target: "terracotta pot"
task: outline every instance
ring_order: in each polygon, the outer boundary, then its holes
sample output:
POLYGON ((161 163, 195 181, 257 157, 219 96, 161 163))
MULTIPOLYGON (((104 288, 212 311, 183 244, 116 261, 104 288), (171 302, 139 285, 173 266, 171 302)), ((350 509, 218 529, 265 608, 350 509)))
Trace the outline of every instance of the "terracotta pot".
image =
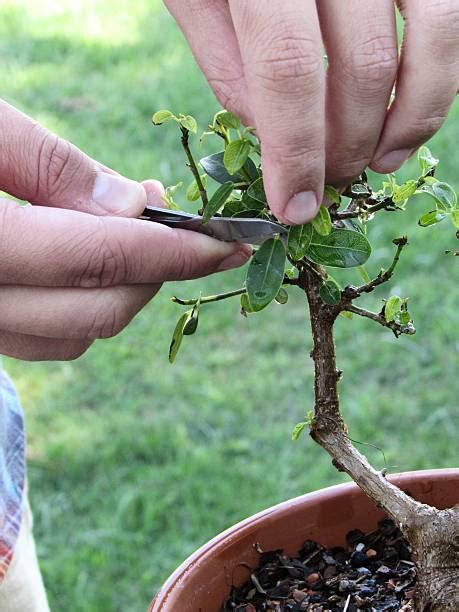
MULTIPOLYGON (((248 579, 248 570, 239 564, 244 563, 256 568, 258 555, 253 546, 258 542, 263 550, 282 549, 288 554, 296 554, 306 539, 314 539, 326 546, 336 546, 345 544, 345 534, 352 529, 372 530, 383 514, 353 483, 331 487, 287 501, 257 514, 239 523, 217 536, 194 553, 169 577, 150 606, 149 612, 218 612, 232 585, 239 585, 248 579)), ((403 473, 391 476, 390 480, 418 500, 440 508, 451 507, 459 502, 459 469, 446 469, 403 473)))

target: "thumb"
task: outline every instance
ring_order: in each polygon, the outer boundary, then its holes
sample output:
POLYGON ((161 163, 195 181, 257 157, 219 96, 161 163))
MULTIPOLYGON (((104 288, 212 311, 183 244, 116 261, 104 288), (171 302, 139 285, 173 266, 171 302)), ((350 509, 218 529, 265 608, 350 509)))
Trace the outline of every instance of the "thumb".
POLYGON ((97 163, 72 144, 60 138, 0 99, 0 189, 18 198, 37 204, 62 208, 68 208, 99 215, 139 216, 146 205, 146 195, 144 187, 139 183, 128 179, 97 163))

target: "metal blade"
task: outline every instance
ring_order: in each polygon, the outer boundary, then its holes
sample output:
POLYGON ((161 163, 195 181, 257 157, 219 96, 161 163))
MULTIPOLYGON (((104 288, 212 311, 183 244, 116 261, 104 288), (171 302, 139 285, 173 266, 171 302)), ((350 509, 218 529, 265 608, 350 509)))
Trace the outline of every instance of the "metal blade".
POLYGON ((185 229, 202 233, 223 241, 232 241, 241 243, 260 244, 269 238, 278 235, 286 235, 289 230, 274 222, 266 220, 253 218, 212 217, 207 223, 202 223, 202 217, 190 213, 147 206, 143 213, 139 218, 164 224, 170 227, 185 229))

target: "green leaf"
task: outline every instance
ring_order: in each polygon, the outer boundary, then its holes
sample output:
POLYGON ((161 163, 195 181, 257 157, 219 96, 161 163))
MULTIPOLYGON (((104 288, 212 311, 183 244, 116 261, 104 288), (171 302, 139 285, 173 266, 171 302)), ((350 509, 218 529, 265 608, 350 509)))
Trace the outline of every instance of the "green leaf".
POLYGON ((399 317, 399 320, 401 325, 406 325, 411 322, 411 318, 407 305, 407 299, 406 299, 402 301, 399 317))
POLYGON ((241 123, 238 117, 232 113, 224 110, 217 113, 214 118, 214 122, 218 123, 226 128, 239 129, 241 125, 241 123))
POLYGON ((327 280, 322 284, 319 291, 321 299, 325 304, 330 305, 335 305, 339 303, 341 299, 341 290, 339 285, 334 279, 329 276, 327 280))
POLYGON ((418 151, 418 155, 417 155, 422 177, 430 172, 435 169, 439 162, 439 160, 432 155, 430 150, 426 146, 422 146, 418 151))
POLYGON ((358 271, 364 283, 368 283, 371 280, 369 275, 364 265, 358 267, 358 271))
POLYGON ((180 182, 175 185, 166 187, 164 195, 162 197, 163 201, 167 204, 168 208, 173 210, 177 210, 180 208, 174 200, 173 196, 176 191, 182 186, 182 182, 180 182))
POLYGON ((435 182, 431 187, 431 192, 438 202, 446 208, 455 208, 457 204, 457 197, 456 193, 452 187, 448 184, 444 182, 435 182))
POLYGON ((390 297, 386 302, 384 308, 384 316, 387 322, 395 321, 397 317, 401 307, 402 303, 402 298, 396 295, 390 297))
POLYGON ((225 150, 223 159, 225 167, 230 175, 234 175, 241 170, 246 162, 251 151, 251 144, 246 140, 235 140, 228 144, 225 150))
POLYGON ((247 196, 258 202, 265 204, 267 203, 266 195, 264 190, 263 179, 264 178, 260 177, 254 181, 249 187, 247 191, 247 196))
POLYGON ((193 133, 197 133, 197 123, 195 118, 190 115, 185 116, 180 114, 179 118, 179 122, 184 128, 193 133))
POLYGON ((152 117, 152 121, 154 125, 160 125, 176 118, 174 114, 168 110, 160 110, 156 112, 155 112, 152 117))
POLYGON ((202 222, 204 223, 208 222, 213 215, 224 205, 232 193, 234 187, 232 182, 228 182, 221 185, 216 191, 206 205, 203 214, 202 218, 202 222))
MULTIPOLYGON (((236 183, 247 183, 247 178, 240 174, 230 175, 223 164, 224 152, 220 152, 201 159, 200 164, 208 175, 209 176, 219 183, 231 182, 236 183)), ((253 161, 249 157, 244 165, 244 169, 250 177, 252 181, 258 178, 259 175, 256 167, 253 161)))
POLYGON ((246 285, 249 302, 253 311, 257 312, 262 310, 275 298, 278 293, 283 281, 286 255, 285 247, 282 241, 277 238, 271 238, 264 242, 251 259, 247 272, 246 285))
POLYGON ((365 236, 361 233, 356 231, 344 229, 334 229, 326 236, 322 236, 314 230, 309 247, 306 254, 307 258, 319 264, 334 267, 344 268, 360 266, 366 262, 371 253, 371 245, 365 236))
POLYGON ((358 199, 362 199, 372 196, 371 192, 365 184, 361 183, 353 183, 348 192, 350 197, 358 199))
POLYGON ((438 223, 444 219, 448 214, 444 212, 441 212, 437 210, 432 210, 422 215, 418 222, 419 225, 423 227, 427 227, 438 223))
POLYGON ((458 229, 459 229, 459 209, 456 209, 451 212, 451 219, 455 228, 458 229))
POLYGON ((331 203, 338 204, 341 202, 341 197, 339 193, 334 187, 327 185, 325 185, 324 192, 324 200, 331 203))
MULTIPOLYGON (((186 191, 186 196, 189 201, 197 201, 200 197, 200 193, 199 188, 195 179, 190 183, 186 191)), ((207 178, 205 174, 204 174, 200 177, 204 187, 206 187, 207 178)))
POLYGON ((183 331, 185 326, 187 322, 190 318, 192 314, 192 309, 184 313, 179 319, 174 330, 172 339, 169 350, 169 362, 173 363, 176 357, 182 341, 183 337, 183 331))
POLYGON ((245 293, 241 295, 240 299, 241 307, 241 314, 246 317, 248 313, 252 313, 253 311, 249 301, 248 295, 245 293))
POLYGON ((409 180, 400 186, 396 185, 394 188, 392 196, 393 203, 400 206, 406 203, 406 201, 416 193, 417 187, 417 181, 409 180))
POLYGON ((299 261, 304 257, 309 247, 313 233, 313 227, 311 223, 295 226, 290 226, 288 236, 287 248, 290 256, 294 261, 299 261))
POLYGON ((198 325, 199 316, 201 301, 201 297, 200 295, 194 306, 188 319, 187 319, 183 328, 183 335, 191 335, 195 333, 197 329, 198 325))
POLYGON ((348 311, 342 311, 338 314, 341 316, 346 319, 351 320, 353 319, 353 313, 348 311))
POLYGON ((281 287, 278 292, 275 298, 276 302, 282 305, 287 303, 288 301, 289 296, 287 291, 282 287, 281 287))
POLYGON ((246 210, 252 210, 265 211, 267 204, 259 200, 253 198, 249 195, 247 191, 245 191, 242 196, 241 200, 246 210))
POLYGON ((302 422, 297 423, 292 432, 292 433, 291 437, 293 441, 299 440, 298 439, 304 429, 307 425, 307 422, 304 421, 302 422))
POLYGON ((331 232, 332 228, 332 224, 329 212, 325 206, 321 205, 318 212, 316 216, 312 221, 312 224, 316 232, 323 236, 327 235, 331 232))

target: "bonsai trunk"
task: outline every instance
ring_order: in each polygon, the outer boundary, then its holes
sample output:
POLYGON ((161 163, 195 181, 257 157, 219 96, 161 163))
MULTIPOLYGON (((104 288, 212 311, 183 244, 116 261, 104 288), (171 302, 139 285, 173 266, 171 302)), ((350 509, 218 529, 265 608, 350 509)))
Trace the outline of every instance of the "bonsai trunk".
POLYGON ((419 612, 459 611, 459 505, 447 510, 441 510, 418 502, 386 480, 384 473, 374 469, 367 460, 353 445, 347 433, 347 429, 340 413, 338 387, 341 372, 337 369, 333 333, 333 325, 343 305, 329 306, 322 301, 319 292, 323 280, 317 270, 307 266, 300 271, 299 284, 307 295, 313 339, 313 349, 311 353, 315 369, 315 415, 310 427, 310 436, 330 454, 337 469, 346 472, 374 502, 394 520, 411 545, 417 569, 416 606, 419 612))

